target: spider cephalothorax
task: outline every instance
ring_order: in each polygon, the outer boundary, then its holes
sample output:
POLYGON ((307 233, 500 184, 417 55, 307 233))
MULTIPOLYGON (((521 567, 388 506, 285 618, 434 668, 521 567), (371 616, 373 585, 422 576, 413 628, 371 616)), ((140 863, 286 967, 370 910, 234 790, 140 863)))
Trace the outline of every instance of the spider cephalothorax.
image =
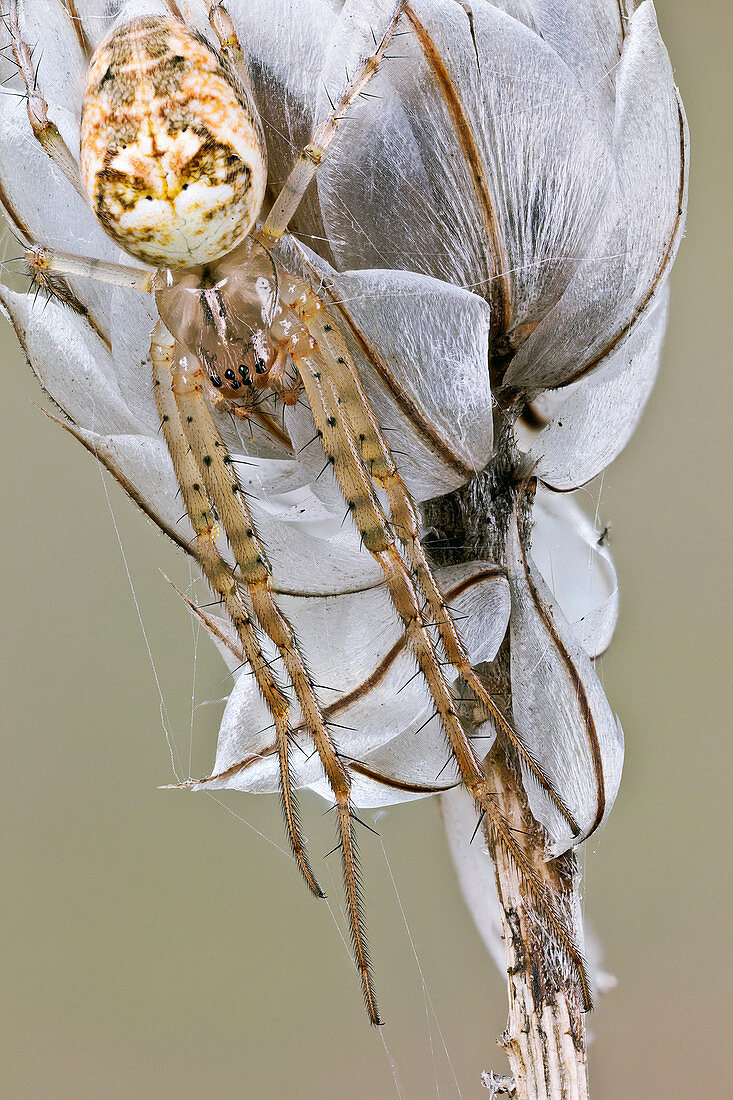
POLYGON ((550 897, 498 809, 444 673, 450 664, 480 711, 489 715, 578 836, 580 829, 474 671, 421 545, 417 510, 400 475, 341 332, 323 300, 306 279, 282 268, 274 252, 346 113, 377 70, 404 7, 394 0, 374 41, 374 50, 348 78, 341 96, 298 157, 262 226, 255 228, 266 185, 264 141, 256 109, 248 90, 236 36, 222 4, 212 5, 210 16, 223 56, 177 20, 160 17, 121 21, 92 57, 83 110, 81 173, 34 87, 29 52, 18 31, 17 4, 10 6, 16 60, 26 81, 35 133, 80 193, 85 194, 107 231, 131 255, 162 268, 156 272, 74 258, 38 246, 28 250, 28 263, 46 276, 80 274, 155 294, 160 318, 151 337, 154 397, 184 503, 196 536, 193 551, 205 576, 230 616, 242 654, 272 715, 287 828, 294 855, 311 890, 322 895, 302 841, 290 757, 294 706, 319 758, 335 806, 353 945, 369 1016, 379 1022, 363 928, 348 758, 340 750, 292 627, 275 600, 270 563, 229 454, 212 415, 212 405, 248 418, 256 407, 258 394, 270 392, 287 404, 304 394, 321 444, 364 545, 379 566, 417 667, 428 689, 462 779, 501 845, 511 854, 560 945, 576 967, 585 1004, 590 1000, 582 959, 550 897), (262 635, 276 648, 286 675, 277 675, 263 652, 262 635), (222 528, 235 563, 216 545, 222 528))
POLYGON ((290 400, 285 383, 288 352, 284 347, 275 347, 275 320, 282 315, 278 270, 269 252, 255 240, 247 238, 238 248, 215 264, 168 274, 165 285, 156 290, 156 299, 161 319, 181 345, 193 351, 207 373, 209 395, 217 404, 223 399, 238 403, 231 408, 238 415, 245 415, 259 400, 264 390, 273 389, 286 402, 290 400))

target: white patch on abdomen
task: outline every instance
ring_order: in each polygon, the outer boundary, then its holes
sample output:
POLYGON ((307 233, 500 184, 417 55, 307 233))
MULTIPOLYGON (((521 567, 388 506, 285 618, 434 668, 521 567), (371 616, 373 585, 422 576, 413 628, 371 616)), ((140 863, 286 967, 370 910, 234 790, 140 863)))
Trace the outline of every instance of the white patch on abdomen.
POLYGON ((212 185, 204 181, 197 181, 187 185, 174 200, 150 198, 141 199, 133 207, 122 214, 119 220, 120 230, 139 242, 140 251, 147 251, 144 242, 148 235, 155 236, 149 252, 165 251, 170 261, 203 263, 214 259, 221 251, 222 242, 236 239, 241 232, 241 213, 233 201, 233 189, 229 184, 212 185))

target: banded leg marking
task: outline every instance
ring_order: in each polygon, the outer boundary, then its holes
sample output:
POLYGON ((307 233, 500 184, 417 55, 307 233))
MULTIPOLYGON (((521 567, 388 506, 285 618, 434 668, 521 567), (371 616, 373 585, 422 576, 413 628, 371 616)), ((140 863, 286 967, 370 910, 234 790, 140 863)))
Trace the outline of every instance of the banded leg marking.
POLYGON ((367 1010, 372 1024, 380 1023, 373 985, 362 915, 360 872, 350 797, 351 779, 328 729, 291 625, 278 608, 271 590, 271 570, 227 451, 209 413, 198 377, 202 372, 197 366, 192 373, 182 360, 178 371, 174 368, 172 387, 183 431, 199 476, 228 536, 243 582, 247 585, 255 614, 260 626, 277 647, 303 713, 303 720, 313 741, 334 797, 338 818, 339 845, 341 849, 351 937, 367 1010))
POLYGON ((344 339, 321 301, 309 285, 303 281, 301 297, 292 305, 318 346, 320 357, 331 378, 370 475, 384 490, 389 503, 392 523, 419 588, 426 599, 432 620, 436 626, 448 660, 465 684, 469 686, 576 834, 580 832, 579 826, 529 749, 508 721, 472 667, 421 545, 416 509, 396 466, 344 339))
POLYGON ((381 565, 393 604, 404 625, 408 641, 429 689, 464 783, 471 793, 481 813, 485 815, 500 844, 505 847, 521 872, 526 885, 576 969, 584 1004, 589 1007, 591 1000, 584 960, 552 898, 511 832, 511 827, 494 802, 481 766, 459 717, 423 616, 413 579, 392 538, 388 524, 375 493, 355 434, 324 357, 302 355, 296 360, 319 435, 366 547, 381 565))
POLYGON ((282 803, 291 848, 308 887, 319 897, 325 897, 311 869, 300 830, 298 804, 292 781, 290 762, 291 735, 288 700, 268 664, 259 642, 254 624, 240 595, 235 575, 216 547, 215 541, 218 526, 182 425, 174 392, 172 372, 175 358, 175 341, 159 321, 154 330, 151 347, 154 393, 161 420, 163 434, 171 456, 186 510, 196 535, 195 555, 212 590, 220 596, 235 628, 243 650, 261 693, 274 719, 277 749, 280 766, 282 803))

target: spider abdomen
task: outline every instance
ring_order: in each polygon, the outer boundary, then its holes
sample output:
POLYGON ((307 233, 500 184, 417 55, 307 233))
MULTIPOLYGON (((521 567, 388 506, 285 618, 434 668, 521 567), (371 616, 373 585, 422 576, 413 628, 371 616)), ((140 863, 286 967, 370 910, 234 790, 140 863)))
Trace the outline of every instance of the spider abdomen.
POLYGON ((201 38, 170 18, 137 18, 116 28, 97 50, 90 65, 82 114, 81 149, 82 180, 89 199, 104 229, 126 252, 157 267, 189 267, 210 262, 228 253, 250 232, 263 202, 267 173, 264 140, 258 114, 248 94, 219 55, 201 38))

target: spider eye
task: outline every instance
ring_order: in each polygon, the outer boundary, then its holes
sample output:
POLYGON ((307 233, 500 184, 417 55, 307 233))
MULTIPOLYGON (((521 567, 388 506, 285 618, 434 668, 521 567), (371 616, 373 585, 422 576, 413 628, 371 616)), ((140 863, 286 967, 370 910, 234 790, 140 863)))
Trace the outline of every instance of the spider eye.
POLYGON ((233 369, 230 368, 225 371, 225 378, 230 381, 235 381, 236 379, 235 373, 233 369))
POLYGON ((239 373, 242 378, 245 379, 248 377, 248 367, 244 364, 239 364, 239 373))
POLYGON ((210 375, 210 379, 213 385, 218 388, 223 385, 221 378, 215 374, 210 375))
POLYGON ((264 374, 267 370, 267 366, 264 360, 258 357, 256 360, 255 367, 257 374, 264 374))

